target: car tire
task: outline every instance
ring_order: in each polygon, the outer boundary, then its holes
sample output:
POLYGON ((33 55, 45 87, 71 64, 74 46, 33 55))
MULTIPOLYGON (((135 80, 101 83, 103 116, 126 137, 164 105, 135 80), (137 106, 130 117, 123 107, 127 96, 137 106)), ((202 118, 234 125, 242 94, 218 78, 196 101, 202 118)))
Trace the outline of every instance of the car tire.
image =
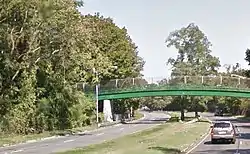
POLYGON ((217 141, 214 139, 212 139, 211 142, 213 144, 215 144, 217 141))
POLYGON ((231 140, 231 144, 235 144, 236 141, 233 139, 231 140))

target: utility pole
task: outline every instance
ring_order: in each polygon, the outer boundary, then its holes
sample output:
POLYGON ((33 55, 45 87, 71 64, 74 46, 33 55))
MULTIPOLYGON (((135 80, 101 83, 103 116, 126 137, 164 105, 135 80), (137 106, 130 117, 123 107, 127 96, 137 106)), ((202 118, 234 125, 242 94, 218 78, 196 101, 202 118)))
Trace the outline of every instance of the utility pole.
MULTIPOLYGON (((97 127, 99 127, 99 82, 100 84, 99 79, 98 70, 97 72, 96 68, 93 68, 93 72, 95 75, 96 80, 95 85, 95 90, 96 104, 96 119, 97 127)), ((119 68, 116 66, 111 66, 111 68, 115 69, 119 68)))
POLYGON ((93 71, 95 75, 96 80, 95 85, 95 89, 96 103, 96 119, 97 127, 99 127, 99 96, 98 98, 99 92, 99 82, 98 73, 94 67, 93 70, 93 71))

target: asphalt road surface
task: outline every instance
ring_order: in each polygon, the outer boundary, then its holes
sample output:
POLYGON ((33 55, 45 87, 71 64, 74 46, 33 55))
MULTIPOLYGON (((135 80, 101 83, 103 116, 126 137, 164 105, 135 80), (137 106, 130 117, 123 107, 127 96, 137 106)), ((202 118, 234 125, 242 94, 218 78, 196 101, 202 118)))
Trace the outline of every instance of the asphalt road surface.
POLYGON ((190 154, 236 154, 238 151, 238 154, 250 154, 250 122, 246 122, 237 120, 236 118, 230 117, 214 117, 214 116, 210 114, 211 115, 207 114, 209 115, 205 115, 210 118, 209 119, 213 121, 222 120, 227 120, 231 121, 236 125, 238 126, 239 134, 239 136, 235 144, 221 143, 215 144, 211 144, 209 135, 198 147, 193 150, 190 154))
POLYGON ((9 147, 4 147, 0 148, 0 154, 9 154, 13 153, 18 154, 46 154, 58 152, 68 150, 75 148, 87 146, 91 144, 95 144, 103 142, 107 140, 113 139, 119 137, 136 132, 141 130, 146 129, 159 124, 169 119, 169 116, 164 113, 158 112, 144 112, 145 116, 145 118, 141 120, 132 122, 127 124, 119 124, 115 126, 106 128, 102 128, 100 129, 87 134, 86 133, 82 134, 75 135, 62 137, 54 139, 46 140, 33 143, 29 143, 17 145, 9 147))

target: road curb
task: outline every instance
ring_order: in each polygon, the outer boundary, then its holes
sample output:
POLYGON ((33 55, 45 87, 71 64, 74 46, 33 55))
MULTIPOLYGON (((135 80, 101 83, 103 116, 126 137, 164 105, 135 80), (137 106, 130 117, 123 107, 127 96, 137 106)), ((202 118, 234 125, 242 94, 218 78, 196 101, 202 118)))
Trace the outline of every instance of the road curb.
MULTIPOLYGON (((210 128, 209 129, 208 127, 207 132, 200 136, 200 138, 197 142, 197 140, 192 143, 184 149, 180 152, 186 152, 184 153, 189 154, 190 153, 202 143, 203 143, 208 136, 209 136, 209 132, 210 128)), ((213 123, 212 122, 210 119, 206 118, 209 123, 213 123)))
POLYGON ((198 121, 197 117, 196 119, 190 120, 192 121, 185 122, 185 124, 190 124, 194 123, 198 121))
MULTIPOLYGON (((202 143, 203 143, 208 136, 209 134, 209 132, 208 132, 206 133, 201 136, 199 141, 198 142, 194 142, 191 144, 186 148, 182 151, 180 152, 186 152, 186 154, 189 154, 190 153, 202 143)), ((209 129, 207 130, 209 131, 209 129)))
POLYGON ((22 142, 14 144, 3 144, 0 148, 0 149, 3 148, 10 147, 14 147, 20 145, 24 145, 30 143, 35 143, 41 141, 47 140, 61 138, 65 136, 60 136, 54 135, 56 136, 44 137, 46 138, 41 138, 30 140, 29 140, 22 142))
MULTIPOLYGON (((2 148, 10 147, 14 147, 20 145, 22 145, 30 143, 35 143, 41 141, 49 140, 54 139, 58 139, 64 137, 66 137, 70 135, 77 135, 89 133, 95 132, 97 131, 111 127, 116 127, 121 125, 123 124, 119 121, 120 122, 115 122, 112 124, 113 123, 106 125, 105 125, 96 129, 90 130, 81 131, 73 133, 66 133, 62 135, 55 135, 47 137, 41 138, 30 140, 29 140, 22 142, 14 144, 2 144, 4 145, 0 146, 0 150, 2 148)), ((146 118, 146 114, 145 113, 141 113, 143 114, 143 117, 139 119, 135 120, 130 121, 133 122, 134 122, 145 119, 146 118)))

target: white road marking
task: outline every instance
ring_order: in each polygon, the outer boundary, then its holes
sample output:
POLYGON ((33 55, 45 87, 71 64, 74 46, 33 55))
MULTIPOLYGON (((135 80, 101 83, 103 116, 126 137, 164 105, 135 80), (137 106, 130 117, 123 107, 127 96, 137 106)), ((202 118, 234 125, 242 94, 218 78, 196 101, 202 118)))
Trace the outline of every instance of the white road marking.
POLYGON ((11 152, 12 153, 22 152, 23 150, 21 148, 20 150, 16 150, 11 152))
POLYGON ((205 137, 197 144, 188 151, 187 150, 186 154, 192 153, 191 152, 204 142, 208 137, 210 135, 209 132, 206 136, 205 134, 205 137))
POLYGON ((64 143, 73 142, 75 140, 72 139, 70 140, 65 140, 64 143))
POLYGON ((100 133, 98 134, 96 135, 98 136, 103 135, 105 133, 100 133))
POLYGON ((38 141, 36 140, 30 140, 26 141, 26 143, 33 143, 38 141))
POLYGON ((120 128, 120 130, 123 130, 125 128, 120 128))
POLYGON ((189 147, 187 147, 182 151, 186 151, 189 147))

